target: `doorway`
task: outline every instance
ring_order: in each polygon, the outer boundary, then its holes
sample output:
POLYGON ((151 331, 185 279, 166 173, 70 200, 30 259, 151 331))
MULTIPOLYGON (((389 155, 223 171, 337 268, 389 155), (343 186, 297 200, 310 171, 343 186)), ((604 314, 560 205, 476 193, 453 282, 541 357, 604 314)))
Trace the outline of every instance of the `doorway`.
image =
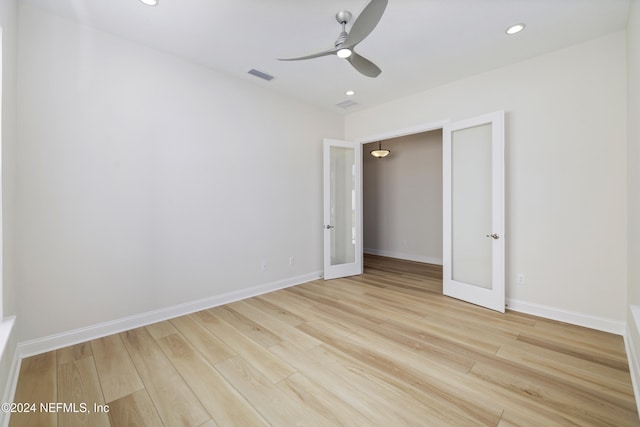
POLYGON ((443 232, 442 205, 443 180, 442 175, 442 128, 383 140, 381 144, 392 152, 389 156, 382 158, 371 157, 370 151, 378 148, 378 141, 363 145, 363 252, 368 254, 438 265, 442 265, 443 232))
MULTIPOLYGON (((325 279, 361 274, 364 244, 363 237, 363 220, 362 149, 367 143, 383 141, 442 128, 443 171, 442 200, 442 236, 443 294, 505 313, 505 289, 504 277, 505 257, 504 228, 504 110, 491 113, 454 122, 447 121, 439 125, 424 125, 352 142, 325 139, 323 171, 324 189, 324 215, 325 279), (344 223, 350 226, 352 239, 350 247, 355 255, 354 262, 334 265, 330 256, 336 235, 336 215, 352 219, 344 223), (338 162, 333 162, 335 148, 344 148, 349 151, 351 160, 347 164, 345 175, 351 178, 342 182, 338 179, 337 168, 338 162), (346 199, 340 204, 335 204, 346 191, 351 195, 350 202, 346 199), (345 272, 337 275, 337 268, 346 267, 345 272), (336 208, 343 205, 350 208, 344 210, 336 208)), ((400 245, 406 241, 400 234, 400 245)), ((406 186, 412 187, 417 184, 410 182, 406 186)))

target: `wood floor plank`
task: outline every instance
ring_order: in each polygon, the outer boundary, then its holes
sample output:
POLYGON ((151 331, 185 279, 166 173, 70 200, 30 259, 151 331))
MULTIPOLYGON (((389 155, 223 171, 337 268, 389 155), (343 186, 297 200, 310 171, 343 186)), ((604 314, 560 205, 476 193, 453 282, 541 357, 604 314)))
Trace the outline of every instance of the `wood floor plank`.
POLYGON ((113 335, 91 341, 91 346, 105 401, 108 403, 135 392, 144 388, 144 385, 122 341, 120 335, 113 335))
POLYGON ((168 336, 176 333, 177 331, 170 321, 164 321, 151 324, 146 326, 147 330, 152 337, 157 340, 166 336, 168 336))
MULTIPOLYGON (((303 297, 290 294, 288 287, 277 292, 264 294, 260 295, 260 298, 272 303, 279 307, 287 307, 287 309, 296 310, 299 308, 310 309, 316 306, 314 302, 303 297)), ((303 314, 302 318, 307 319, 303 314)))
MULTIPOLYGON (((476 425, 496 425, 492 422, 505 407, 513 403, 511 397, 505 390, 468 374, 462 374, 456 370, 451 370, 430 362, 425 356, 416 354, 408 349, 391 342, 380 342, 376 336, 364 333, 351 335, 348 343, 338 343, 332 347, 351 355, 354 359, 364 361, 369 365, 378 366, 384 375, 384 366, 393 373, 387 381, 401 381, 414 387, 424 395, 421 399, 432 401, 434 405, 440 405, 446 414, 455 413, 459 416, 471 418, 476 425), (368 354, 366 349, 371 347, 375 343, 376 353, 368 354)), ((544 408, 520 400, 518 410, 531 414, 539 413, 544 408)), ((551 418, 557 421, 566 423, 565 419, 554 415, 551 418)), ((466 424, 462 421, 451 421, 449 425, 466 424)))
POLYGON ((577 340, 588 349, 594 345, 599 348, 609 348, 608 353, 621 357, 626 357, 625 348, 620 342, 620 336, 615 334, 603 332, 593 329, 580 327, 575 325, 534 316, 523 313, 512 312, 512 315, 528 319, 535 322, 535 326, 533 330, 539 333, 555 337, 560 340, 566 339, 577 340))
POLYGON ((369 331, 357 333, 345 338, 326 335, 316 330, 315 334, 322 336, 326 344, 322 351, 336 352, 351 358, 351 363, 363 363, 362 368, 376 371, 376 376, 413 397, 418 401, 430 401, 432 413, 429 419, 438 419, 451 425, 490 424, 498 419, 501 408, 494 403, 484 399, 484 389, 480 393, 471 386, 480 386, 480 383, 468 384, 463 381, 467 375, 459 370, 434 362, 427 353, 417 354, 408 347, 369 331), (415 371, 413 367, 422 367, 415 371), (387 373, 393 371, 393 376, 387 373))
POLYGON ((168 426, 197 426, 211 418, 175 368, 166 357, 146 328, 137 328, 120 334, 123 341, 144 384, 164 424, 168 426))
POLYGON ((93 358, 82 358, 77 360, 58 365, 58 403, 71 404, 69 408, 64 408, 58 412, 59 426, 80 427, 106 427, 110 426, 108 411, 96 411, 95 408, 99 406, 103 409, 105 404, 93 358))
POLYGON ((231 349, 222 341, 208 331, 190 315, 172 319, 171 322, 180 333, 204 356, 207 361, 213 365, 219 362, 235 356, 236 352, 231 349))
POLYGON ((228 308, 269 329, 278 338, 278 342, 286 340, 298 346, 302 349, 307 350, 317 346, 322 343, 316 339, 296 328, 284 323, 268 314, 242 301, 240 301, 229 305, 228 308))
POLYGON ((351 378, 345 375, 346 369, 341 365, 317 352, 318 348, 311 351, 303 351, 284 341, 281 345, 270 348, 274 353, 296 367, 302 375, 309 378, 313 382, 318 384, 332 393, 359 412, 370 425, 407 425, 408 421, 399 414, 394 412, 384 401, 385 395, 363 378, 351 378))
POLYGON ((464 324, 464 322, 443 322, 442 319, 437 319, 430 316, 412 322, 407 331, 413 337, 421 339, 428 339, 424 331, 428 331, 430 335, 439 336, 457 345, 471 348, 477 351, 493 354, 497 352, 501 345, 515 341, 516 336, 509 334, 497 333, 472 325, 464 324))
POLYGON ((561 380, 537 372, 531 371, 523 375, 523 369, 511 369, 500 364, 492 365, 482 362, 476 364, 469 373, 487 382, 498 386, 521 398, 529 400, 550 412, 556 412, 577 425, 598 425, 633 426, 638 425, 638 415, 634 405, 617 402, 612 402, 607 399, 602 399, 597 393, 565 383, 561 380))
POLYGON ((56 350, 56 356, 58 365, 63 364, 73 361, 92 356, 92 350, 89 342, 84 342, 86 343, 81 343, 56 350))
POLYGON ((266 426, 270 425, 264 419, 232 385, 211 365, 180 335, 174 334, 158 340, 159 345, 205 407, 215 423, 222 426, 266 426))
POLYGON ((558 336, 547 331, 543 331, 537 330, 519 334, 518 339, 519 341, 546 348, 560 354, 564 354, 606 365, 619 370, 628 370, 628 364, 626 361, 626 356, 619 349, 624 346, 620 342, 616 347, 608 346, 604 346, 588 341, 587 342, 575 336, 571 337, 558 336))
POLYGON ((255 342, 266 348, 279 343, 281 339, 275 334, 265 325, 257 323, 243 315, 236 310, 232 310, 231 305, 227 306, 221 306, 210 309, 210 312, 227 323, 231 325, 255 342))
MULTIPOLYGON (((419 425, 427 419, 436 424, 461 425, 478 425, 478 420, 472 420, 455 412, 436 404, 431 400, 424 399, 411 388, 408 383, 389 379, 381 369, 370 364, 366 365, 342 352, 322 345, 310 352, 317 360, 321 360, 337 374, 345 380, 355 384, 366 398, 374 402, 390 416, 394 417, 393 425, 419 425), (371 394, 371 390, 377 391, 371 394)), ((484 411, 482 417, 491 426, 498 418, 497 414, 484 411)), ((466 406, 463 400, 459 399, 456 407, 466 406)))
POLYGON ((271 315, 273 317, 291 326, 295 326, 304 323, 304 319, 285 309, 269 302, 260 296, 252 298, 243 301, 261 311, 271 315))
POLYGON ((12 413, 10 417, 10 427, 34 426, 53 427, 58 426, 57 413, 40 411, 40 403, 58 402, 57 385, 56 351, 49 352, 23 359, 20 370, 19 379, 13 401, 20 404, 35 404, 34 411, 12 413))
POLYGON ((315 311, 316 304, 300 295, 293 295, 286 288, 276 293, 262 295, 259 297, 265 299, 279 307, 285 307, 296 315, 305 319, 305 323, 313 322, 314 324, 334 330, 341 330, 345 336, 354 332, 357 329, 351 325, 347 325, 335 320, 328 314, 315 311))
POLYGON ((571 383, 594 389, 601 393, 616 396, 621 399, 626 400, 633 397, 629 373, 625 371, 620 370, 572 356, 555 352, 519 341, 516 341, 510 344, 502 346, 496 354, 497 356, 536 370, 547 373, 571 383))
POLYGON ((156 408, 151 400, 146 390, 142 389, 113 401, 109 405, 109 416, 112 426, 163 426, 162 422, 156 408))
POLYGON ((307 377, 299 373, 297 373, 279 382, 276 386, 293 400, 307 407, 315 413, 318 418, 322 420, 324 425, 329 425, 361 427, 371 427, 371 422, 367 420, 365 416, 346 403, 328 390, 313 382, 307 377))
POLYGON ((290 425, 294 419, 296 426, 322 426, 321 421, 317 419, 313 412, 290 398, 282 392, 276 386, 258 370, 240 356, 218 363, 216 367, 228 381, 234 385, 252 404, 271 425, 290 425))
POLYGON ((267 350, 215 315, 209 310, 205 310, 194 314, 194 318, 198 321, 208 330, 219 338, 251 364, 258 369, 268 378, 275 383, 296 372, 293 368, 272 354, 267 350))
POLYGON ((533 410, 519 408, 518 410, 514 410, 508 409, 504 411, 497 426, 500 427, 529 427, 534 426, 557 427, 564 427, 577 424, 559 414, 551 413, 543 411, 531 411, 533 410))
MULTIPOLYGON (((305 285, 290 289, 286 289, 295 294, 311 299, 316 302, 315 311, 320 311, 326 313, 329 317, 339 319, 346 323, 356 325, 365 328, 373 328, 389 319, 380 312, 368 310, 364 307, 346 303, 313 291, 310 287, 305 285)), ((337 281, 331 284, 336 285, 337 281)))
POLYGON ((379 288, 371 286, 367 283, 350 278, 345 278, 344 283, 349 287, 356 284, 365 289, 366 300, 372 305, 377 308, 387 309, 392 311, 396 315, 401 315, 412 318, 422 318, 429 315, 429 311, 421 301, 396 290, 385 288, 379 288))
POLYGON ((357 281, 346 278, 333 281, 331 287, 325 284, 313 283, 308 284, 308 289, 316 293, 324 295, 331 299, 344 302, 356 307, 365 312, 374 312, 384 318, 400 318, 410 320, 420 319, 429 313, 422 307, 418 309, 416 305, 410 304, 405 301, 401 302, 394 298, 396 295, 385 295, 385 303, 380 305, 370 293, 371 286, 364 286, 357 281))
POLYGON ((290 298, 284 291, 278 295, 284 297, 284 301, 278 303, 284 305, 288 304, 292 311, 306 319, 304 323, 307 324, 313 324, 323 329, 329 329, 343 335, 349 335, 353 333, 357 330, 357 326, 347 324, 334 318, 330 315, 316 310, 315 306, 312 308, 308 308, 304 306, 295 306, 295 297, 290 298))

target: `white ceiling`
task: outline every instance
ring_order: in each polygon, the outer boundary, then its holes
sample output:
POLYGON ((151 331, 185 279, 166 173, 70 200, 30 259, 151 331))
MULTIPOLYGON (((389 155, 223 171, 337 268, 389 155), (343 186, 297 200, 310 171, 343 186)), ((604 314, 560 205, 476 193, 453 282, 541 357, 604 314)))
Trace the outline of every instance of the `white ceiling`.
POLYGON ((157 7, 144 6, 139 0, 21 0, 47 9, 58 15, 72 18, 90 26, 196 62, 230 75, 273 89, 337 112, 348 112, 378 104, 451 81, 516 62, 625 28, 630 0, 390 0, 384 15, 375 30, 358 46, 357 51, 378 65, 383 73, 374 79, 360 75, 344 60, 331 56, 304 61, 282 62, 275 58, 300 56, 330 48, 341 30, 334 17, 337 11, 346 9, 357 15, 369 0, 161 0, 157 7), (526 30, 517 35, 507 36, 504 31, 509 25, 521 22, 526 23, 526 30), (270 82, 265 82, 246 73, 253 67, 276 77, 270 82), (360 105, 345 110, 335 105, 349 98, 360 105), (344 93, 348 88, 357 92, 355 96, 347 97, 344 93))

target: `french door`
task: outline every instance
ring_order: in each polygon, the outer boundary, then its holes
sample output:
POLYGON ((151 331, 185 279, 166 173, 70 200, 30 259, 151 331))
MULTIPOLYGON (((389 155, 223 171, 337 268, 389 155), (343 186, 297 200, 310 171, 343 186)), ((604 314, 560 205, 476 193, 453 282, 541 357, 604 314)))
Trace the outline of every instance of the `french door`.
POLYGON ((444 125, 443 134, 443 294, 501 312, 505 311, 505 280, 504 197, 504 112, 501 111, 444 125))
POLYGON ((323 210, 324 224, 324 279, 330 279, 362 274, 363 269, 362 252, 362 175, 361 171, 362 161, 362 146, 358 143, 328 139, 324 139, 323 179, 324 189, 324 206, 323 210))

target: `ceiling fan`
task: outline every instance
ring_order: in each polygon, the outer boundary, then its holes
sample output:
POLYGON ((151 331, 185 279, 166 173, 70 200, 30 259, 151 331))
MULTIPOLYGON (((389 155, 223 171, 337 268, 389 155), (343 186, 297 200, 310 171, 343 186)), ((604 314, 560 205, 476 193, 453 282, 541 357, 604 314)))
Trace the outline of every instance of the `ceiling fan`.
POLYGON ((380 21, 389 0, 371 0, 352 24, 350 32, 346 32, 346 25, 351 19, 353 15, 348 11, 341 11, 336 14, 336 19, 342 26, 342 31, 332 48, 321 52, 300 57, 292 58, 278 59, 282 61, 293 61, 310 59, 334 54, 349 61, 352 66, 363 75, 375 78, 381 73, 381 69, 372 62, 355 52, 354 48, 367 37, 380 21))

